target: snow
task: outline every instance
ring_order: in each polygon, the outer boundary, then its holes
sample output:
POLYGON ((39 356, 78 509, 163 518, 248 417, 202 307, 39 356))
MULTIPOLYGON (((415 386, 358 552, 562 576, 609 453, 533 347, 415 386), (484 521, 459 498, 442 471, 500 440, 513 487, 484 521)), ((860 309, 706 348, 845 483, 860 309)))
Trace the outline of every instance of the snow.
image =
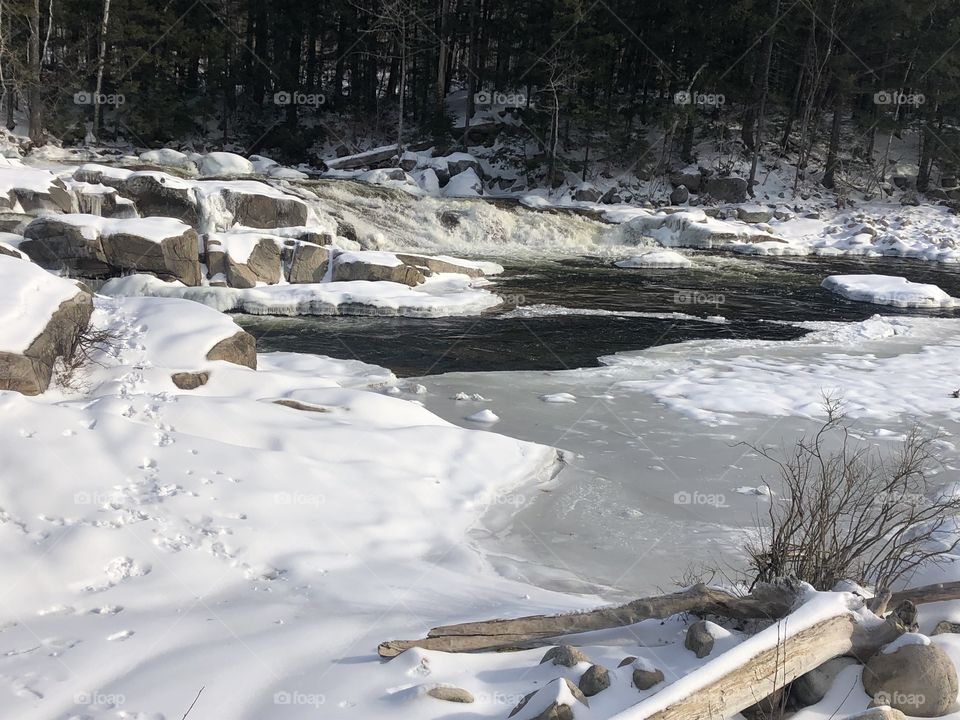
POLYGON ((476 423, 491 424, 498 422, 501 418, 489 409, 483 409, 464 418, 468 421, 476 423))
POLYGON ((692 261, 680 253, 670 250, 650 250, 625 260, 617 261, 615 266, 623 268, 656 268, 660 269, 687 268, 693 265, 692 261))
POLYGON ((85 237, 110 236, 118 234, 133 235, 158 244, 167 238, 179 236, 191 230, 190 226, 174 218, 160 217, 132 218, 108 218, 87 214, 74 213, 53 216, 57 221, 81 228, 85 237), (91 236, 91 231, 96 234, 91 236))
POLYGON ((0 158, 0 194, 8 196, 13 189, 23 189, 41 193, 48 192, 56 177, 52 172, 42 169, 28 167, 18 160, 14 159, 0 158))
POLYGON ((898 307, 912 307, 927 308, 960 306, 960 300, 953 298, 936 285, 912 282, 903 277, 880 275, 837 275, 826 278, 821 286, 848 299, 898 307))
POLYGON ((576 403, 576 396, 570 393, 552 393, 539 396, 541 400, 547 403, 576 403))
POLYGON ((178 282, 167 283, 149 275, 133 275, 108 281, 100 291, 109 296, 146 296, 183 298, 204 304, 223 312, 242 312, 259 315, 398 315, 408 317, 439 317, 457 315, 474 315, 501 303, 499 297, 484 289, 472 287, 467 276, 451 274, 436 274, 415 288, 392 282, 351 281, 292 285, 287 284, 244 289, 221 287, 187 287, 178 282))
POLYGON ((610 310, 599 308, 571 308, 550 304, 534 303, 527 305, 523 305, 499 316, 503 319, 566 316, 596 316, 629 317, 707 322, 719 324, 725 324, 729 321, 719 316, 699 316, 678 312, 657 312, 614 310, 610 310))
POLYGON ((25 351, 42 332, 53 314, 61 304, 77 295, 79 291, 77 284, 71 281, 53 276, 36 265, 18 258, 0 255, 0 290, 4 299, 0 306, 0 352, 19 354, 25 351))
POLYGON ((256 173, 252 163, 247 159, 235 154, 226 152, 212 152, 202 156, 199 165, 199 174, 203 177, 249 175, 256 173))
POLYGON ((904 647, 914 645, 927 646, 931 644, 931 639, 927 636, 916 633, 908 632, 900 636, 892 642, 885 646, 882 650, 882 654, 891 654, 904 647))
POLYGON ((164 148, 160 149, 147 151, 140 154, 139 159, 144 163, 181 169, 193 173, 197 173, 197 166, 186 154, 170 148, 164 148))
POLYGON ((336 264, 360 263, 390 267, 397 267, 403 265, 403 262, 392 253, 377 251, 349 251, 340 253, 336 257, 336 264))
POLYGON ((473 168, 467 168, 466 170, 452 177, 443 189, 443 195, 446 197, 478 197, 482 194, 483 188, 482 182, 473 168))

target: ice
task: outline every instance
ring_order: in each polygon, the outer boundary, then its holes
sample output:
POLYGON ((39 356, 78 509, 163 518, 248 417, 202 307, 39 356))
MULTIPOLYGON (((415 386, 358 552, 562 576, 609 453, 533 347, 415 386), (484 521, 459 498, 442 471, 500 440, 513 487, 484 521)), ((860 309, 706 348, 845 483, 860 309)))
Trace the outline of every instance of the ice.
POLYGON ((615 263, 618 267, 629 268, 666 269, 687 268, 693 265, 692 261, 680 253, 670 250, 651 250, 615 263))
POLYGON ((909 281, 905 278, 885 275, 835 275, 824 279, 822 287, 850 299, 881 305, 890 305, 898 307, 911 307, 928 308, 960 306, 960 299, 953 298, 936 285, 918 283, 909 281))

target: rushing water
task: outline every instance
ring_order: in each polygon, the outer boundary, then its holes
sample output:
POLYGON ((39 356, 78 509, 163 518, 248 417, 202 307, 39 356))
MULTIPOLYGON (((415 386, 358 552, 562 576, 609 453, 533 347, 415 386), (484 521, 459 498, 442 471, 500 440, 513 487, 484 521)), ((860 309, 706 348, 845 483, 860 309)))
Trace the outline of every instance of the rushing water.
POLYGON ((905 260, 864 260, 844 258, 748 258, 722 253, 698 253, 695 268, 681 270, 631 270, 612 267, 609 262, 585 259, 507 266, 507 272, 495 279, 494 290, 508 299, 508 304, 480 317, 418 319, 387 317, 314 317, 286 318, 238 316, 240 323, 257 337, 260 351, 285 350, 352 358, 385 366, 404 377, 463 371, 549 370, 596 366, 598 356, 695 339, 732 338, 783 340, 796 338, 804 331, 775 321, 860 320, 880 312, 957 316, 958 310, 904 310, 845 300, 820 288, 821 280, 829 274, 877 273, 907 276, 911 280, 937 284, 952 295, 960 296, 960 275, 945 267, 905 260), (706 321, 713 316, 722 316, 727 322, 706 321), (703 320, 673 316, 678 313, 703 320))

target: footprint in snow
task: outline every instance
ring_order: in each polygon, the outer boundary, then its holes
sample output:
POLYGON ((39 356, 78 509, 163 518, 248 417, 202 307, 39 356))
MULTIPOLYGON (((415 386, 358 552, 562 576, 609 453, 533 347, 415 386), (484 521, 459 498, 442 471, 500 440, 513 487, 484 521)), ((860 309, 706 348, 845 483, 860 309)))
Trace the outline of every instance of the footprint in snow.
POLYGON ((24 429, 20 429, 19 432, 20 437, 25 439, 29 439, 34 437, 36 433, 35 431, 29 431, 24 429))

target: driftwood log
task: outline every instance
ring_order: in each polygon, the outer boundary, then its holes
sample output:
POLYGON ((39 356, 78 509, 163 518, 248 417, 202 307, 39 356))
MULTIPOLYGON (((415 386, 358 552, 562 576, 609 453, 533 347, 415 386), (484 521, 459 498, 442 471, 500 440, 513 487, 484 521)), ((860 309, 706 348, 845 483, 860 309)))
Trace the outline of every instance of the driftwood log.
MULTIPOLYGON (((743 620, 778 620, 788 615, 796 602, 796 591, 788 585, 760 585, 749 595, 739 596, 701 584, 681 592, 639 599, 623 605, 607 607, 585 612, 556 615, 542 615, 459 624, 432 628, 424 639, 386 641, 377 649, 382 658, 391 658, 412 647, 451 652, 476 652, 526 649, 554 644, 552 640, 567 635, 626 626, 650 619, 661 619, 685 612, 700 615, 712 615, 743 620)), ((907 599, 915 604, 960 599, 960 581, 920 587, 893 593, 888 604, 897 606, 907 599)), ((874 609, 882 613, 887 603, 874 609)))

